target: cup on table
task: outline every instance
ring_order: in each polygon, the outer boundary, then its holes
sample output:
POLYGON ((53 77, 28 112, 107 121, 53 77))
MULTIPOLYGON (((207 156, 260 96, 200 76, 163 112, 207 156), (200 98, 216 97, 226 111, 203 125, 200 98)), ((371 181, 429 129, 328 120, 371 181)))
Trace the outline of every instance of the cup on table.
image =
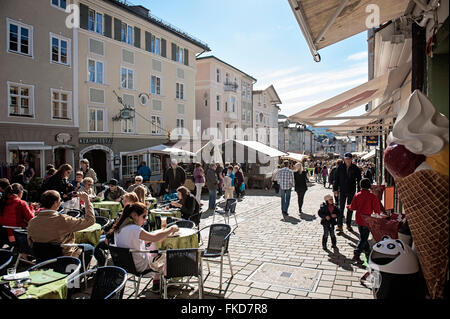
POLYGON ((12 275, 16 274, 16 269, 14 268, 8 268, 7 271, 7 275, 12 275))
POLYGON ((167 217, 163 216, 159 217, 161 218, 161 229, 166 229, 167 225, 167 217))

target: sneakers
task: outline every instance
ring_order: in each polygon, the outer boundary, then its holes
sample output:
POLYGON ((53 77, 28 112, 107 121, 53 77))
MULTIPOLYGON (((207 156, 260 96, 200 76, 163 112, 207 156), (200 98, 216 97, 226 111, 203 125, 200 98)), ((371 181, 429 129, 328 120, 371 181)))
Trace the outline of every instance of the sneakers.
POLYGON ((336 228, 336 232, 341 233, 343 230, 342 226, 337 226, 336 228))
POLYGON ((355 263, 361 264, 364 262, 361 260, 359 255, 354 255, 352 259, 352 261, 357 262, 355 263))

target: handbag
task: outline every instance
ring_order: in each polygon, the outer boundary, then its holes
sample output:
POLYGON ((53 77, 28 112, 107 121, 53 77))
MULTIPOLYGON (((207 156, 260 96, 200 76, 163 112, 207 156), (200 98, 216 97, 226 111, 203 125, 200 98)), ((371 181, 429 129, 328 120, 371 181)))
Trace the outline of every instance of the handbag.
POLYGON ((243 192, 245 191, 245 183, 242 183, 240 187, 240 191, 243 192))

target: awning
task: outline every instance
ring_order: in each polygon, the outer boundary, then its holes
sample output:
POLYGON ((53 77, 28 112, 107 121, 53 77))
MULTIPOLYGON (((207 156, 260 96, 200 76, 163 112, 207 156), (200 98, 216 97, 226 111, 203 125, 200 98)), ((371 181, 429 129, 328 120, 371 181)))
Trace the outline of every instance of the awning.
POLYGON ((12 142, 8 142, 6 147, 10 150, 35 150, 33 151, 42 150, 52 150, 52 146, 46 145, 43 143, 30 143, 12 142))
POLYGON ((364 156, 368 154, 368 152, 352 152, 351 154, 356 157, 360 157, 364 156))
POLYGON ((376 149, 374 149, 366 155, 361 158, 363 160, 368 160, 375 157, 376 155, 376 149))
POLYGON ((191 152, 180 149, 179 148, 171 147, 162 144, 155 146, 151 147, 130 152, 121 153, 123 154, 121 155, 128 156, 133 156, 140 155, 148 153, 155 153, 164 154, 172 156, 195 156, 196 154, 191 152))
POLYGON ((372 23, 372 25, 368 25, 378 13, 379 17, 379 25, 404 15, 408 8, 409 0, 320 0, 288 0, 292 10, 313 56, 316 62, 320 62, 320 56, 317 51, 330 45, 377 26, 372 23))
MULTIPOLYGON (((255 141, 233 140, 229 140, 221 144, 224 144, 231 143, 235 142, 244 146, 250 148, 267 156, 271 157, 275 157, 286 156, 287 154, 276 149, 268 146, 262 143, 255 141)), ((227 149, 225 146, 225 150, 227 149)))
MULTIPOLYGON (((313 125, 326 120, 333 120, 346 119, 346 117, 339 118, 335 116, 343 113, 365 104, 377 98, 385 97, 385 99, 390 97, 393 91, 399 88, 404 81, 410 71, 411 67, 411 63, 406 63, 379 77, 373 79, 361 85, 302 111, 290 116, 289 119, 292 121, 298 121, 313 125)), ((385 115, 377 116, 370 116, 366 114, 369 120, 374 121, 381 117, 386 117, 385 115)), ((365 114, 357 117, 358 121, 365 118, 365 114)))
POLYGON ((206 163, 220 163, 223 167, 223 163, 221 150, 218 144, 214 143, 214 141, 210 141, 202 147, 195 153, 197 161, 201 161, 202 160, 206 163), (210 152, 212 151, 214 152, 211 156, 210 152))
POLYGON ((301 162, 306 159, 310 157, 308 156, 303 154, 295 153, 288 152, 286 156, 282 156, 281 158, 283 159, 287 159, 295 161, 301 162))

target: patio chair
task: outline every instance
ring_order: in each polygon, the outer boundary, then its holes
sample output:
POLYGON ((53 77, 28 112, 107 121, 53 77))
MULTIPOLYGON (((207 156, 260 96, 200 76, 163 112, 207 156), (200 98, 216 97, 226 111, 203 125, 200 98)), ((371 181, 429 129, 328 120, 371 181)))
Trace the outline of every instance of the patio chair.
POLYGON ((10 250, 0 249, 0 276, 5 274, 6 272, 7 267, 12 263, 13 258, 13 254, 10 250))
POLYGON ((236 225, 237 227, 237 221, 235 211, 237 203, 237 199, 233 198, 229 198, 226 202, 225 208, 223 209, 216 207, 218 206, 216 203, 215 211, 213 217, 213 225, 214 223, 216 214, 222 215, 226 224, 229 224, 229 219, 231 215, 233 215, 235 219, 236 225))
POLYGON ((165 274, 161 277, 163 289, 163 298, 167 300, 167 290, 168 286, 190 286, 191 283, 190 278, 197 277, 198 288, 199 292, 199 299, 203 299, 203 289, 202 266, 201 255, 202 249, 192 248, 185 249, 180 249, 166 250, 166 269, 165 274), (185 282, 178 280, 170 280, 174 278, 181 278, 183 277, 189 277, 189 281, 185 282))
POLYGON ((177 225, 180 228, 189 228, 191 229, 196 227, 194 226, 196 226, 194 222, 190 220, 186 220, 183 219, 179 220, 178 220, 167 225, 167 227, 169 227, 173 225, 177 225))
POLYGON ((104 300, 111 299, 122 299, 126 282, 128 278, 127 273, 124 269, 116 266, 105 266, 92 269, 79 275, 72 279, 69 285, 75 284, 79 278, 87 275, 94 274, 94 281, 93 286, 90 297, 91 300, 104 299, 104 300))
POLYGON ((0 248, 3 248, 6 244, 8 247, 8 249, 12 250, 13 248, 13 244, 9 241, 8 234, 6 226, 0 226, 0 248))
POLYGON ((78 218, 83 214, 81 210, 71 209, 69 210, 64 212, 63 214, 65 214, 72 217, 77 218, 78 218))
POLYGON ((16 270, 18 266, 21 261, 32 265, 36 264, 37 263, 24 258, 20 255, 24 254, 32 257, 35 258, 35 257, 34 253, 32 249, 29 245, 27 237, 27 229, 17 228, 13 230, 13 234, 15 239, 15 246, 14 250, 16 254, 17 252, 17 257, 16 262, 14 267, 16 270))
POLYGON ((230 280, 235 276, 233 275, 231 260, 228 248, 230 236, 236 228, 232 230, 230 224, 212 224, 212 225, 202 228, 199 232, 207 228, 210 228, 207 246, 202 255, 202 257, 206 262, 208 266, 208 273, 204 280, 205 282, 210 274, 209 262, 218 263, 220 264, 220 278, 219 295, 222 290, 223 259, 225 255, 228 257, 228 262, 230 269, 231 275, 230 280), (220 257, 220 261, 213 260, 220 257))
POLYGON ((102 229, 107 225, 109 224, 110 220, 109 218, 102 216, 95 216, 95 223, 100 224, 102 228, 102 229))
MULTIPOLYGON (((161 216, 157 215, 155 215, 155 225, 156 229, 161 229, 161 216)), ((168 225, 179 220, 178 218, 170 216, 167 216, 166 223, 168 225)))
MULTIPOLYGON (((148 285, 153 281, 151 279, 144 288, 139 292, 140 283, 142 278, 150 274, 152 275, 156 272, 151 269, 146 270, 143 272, 138 272, 135 266, 132 254, 137 253, 158 253, 158 251, 153 251, 147 250, 143 251, 139 251, 126 248, 122 248, 111 245, 109 245, 109 251, 113 261, 114 265, 122 268, 126 271, 128 275, 127 280, 131 280, 134 285, 134 293, 136 300, 140 294, 145 291, 148 285)), ((151 277, 146 277, 150 278, 154 279, 151 277)))
POLYGON ((69 256, 62 256, 47 260, 31 267, 26 270, 27 271, 46 270, 50 269, 56 272, 63 274, 67 274, 67 281, 68 283, 80 273, 81 266, 81 262, 78 258, 69 256))

